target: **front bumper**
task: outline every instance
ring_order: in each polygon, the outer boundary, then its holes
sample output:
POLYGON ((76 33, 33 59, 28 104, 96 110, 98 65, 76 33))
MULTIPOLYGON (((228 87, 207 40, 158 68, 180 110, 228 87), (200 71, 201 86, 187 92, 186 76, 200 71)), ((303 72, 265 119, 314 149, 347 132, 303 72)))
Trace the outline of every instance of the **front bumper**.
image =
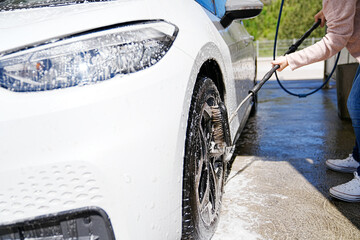
POLYGON ((189 100, 192 93, 186 91, 193 63, 191 58, 173 46, 160 62, 148 69, 122 77, 118 77, 94 85, 42 92, 30 93, 15 93, 0 88, 0 102, 7 103, 0 106, 0 194, 0 225, 11 223, 45 214, 54 213, 90 206, 98 206, 108 213, 117 239, 177 239, 181 231, 181 200, 183 155, 189 100))
POLYGON ((93 240, 115 240, 115 238, 110 221, 104 210, 94 207, 78 209, 38 217, 21 222, 0 226, 0 239, 14 240, 27 239, 35 239, 39 240, 54 239, 70 239, 93 240))

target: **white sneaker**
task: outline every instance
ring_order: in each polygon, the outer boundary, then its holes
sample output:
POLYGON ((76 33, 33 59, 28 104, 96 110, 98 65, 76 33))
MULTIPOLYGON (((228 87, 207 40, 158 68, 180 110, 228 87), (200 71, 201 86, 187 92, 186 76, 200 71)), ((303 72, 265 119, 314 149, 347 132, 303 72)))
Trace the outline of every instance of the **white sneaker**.
POLYGON ((340 172, 351 173, 357 170, 357 169, 360 165, 353 157, 352 154, 349 154, 349 157, 345 159, 329 159, 325 162, 327 167, 332 170, 340 172))
POLYGON ((359 177, 357 172, 354 172, 354 179, 344 184, 343 184, 330 188, 329 192, 332 197, 348 202, 360 202, 360 177, 359 177))

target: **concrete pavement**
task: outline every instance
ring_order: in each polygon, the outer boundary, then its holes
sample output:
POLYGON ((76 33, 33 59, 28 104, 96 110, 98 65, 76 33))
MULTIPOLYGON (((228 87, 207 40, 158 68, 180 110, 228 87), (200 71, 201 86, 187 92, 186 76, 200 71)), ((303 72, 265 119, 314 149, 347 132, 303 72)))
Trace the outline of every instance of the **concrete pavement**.
MULTIPOLYGON (((340 120, 337 115, 336 89, 333 82, 330 89, 322 90, 314 95, 301 99, 288 95, 279 88, 276 81, 268 81, 259 93, 259 101, 257 114, 250 118, 237 144, 236 157, 231 173, 225 188, 222 212, 218 229, 212 240, 293 239, 360 239, 360 203, 346 203, 329 197, 328 188, 348 181, 353 178, 352 174, 337 173, 326 169, 324 162, 329 158, 345 158, 352 150, 354 138, 351 122, 340 120)), ((310 91, 321 84, 322 80, 307 80, 297 81, 285 81, 284 84, 292 90, 299 92, 310 91)))

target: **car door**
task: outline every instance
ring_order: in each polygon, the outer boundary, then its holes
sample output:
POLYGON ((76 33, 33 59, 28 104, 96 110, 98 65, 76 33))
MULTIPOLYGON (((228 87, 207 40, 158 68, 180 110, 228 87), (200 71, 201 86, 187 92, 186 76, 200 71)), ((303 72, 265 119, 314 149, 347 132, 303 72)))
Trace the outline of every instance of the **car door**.
MULTIPOLYGON (((256 74, 256 54, 253 42, 254 37, 250 35, 245 28, 241 20, 235 20, 227 27, 223 27, 220 23, 221 18, 225 15, 225 10, 226 0, 195 0, 209 11, 208 15, 218 30, 228 47, 230 51, 236 91, 236 101, 237 105, 248 95, 248 91, 254 86, 256 74)), ((239 111, 238 116, 240 123, 242 122, 250 105, 251 101, 250 99, 239 111)))
MULTIPOLYGON (((253 42, 253 37, 248 33, 243 25, 241 20, 233 21, 230 26, 224 29, 219 29, 220 33, 227 45, 230 51, 236 90, 236 100, 238 105, 248 94, 248 92, 254 85, 255 78, 256 72, 256 55, 253 42)), ((239 117, 245 115, 245 112, 237 114, 239 117)), ((247 107, 243 107, 242 110, 246 110, 247 107)))

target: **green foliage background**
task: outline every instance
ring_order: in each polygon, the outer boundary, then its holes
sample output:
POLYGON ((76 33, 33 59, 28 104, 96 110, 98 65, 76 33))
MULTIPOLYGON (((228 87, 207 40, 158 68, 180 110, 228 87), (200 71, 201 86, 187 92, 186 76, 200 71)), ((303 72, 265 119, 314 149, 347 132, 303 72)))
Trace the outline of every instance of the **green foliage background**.
MULTIPOLYGON (((300 37, 311 27, 314 22, 314 15, 322 9, 322 0, 285 0, 282 15, 279 32, 279 39, 291 39, 300 37)), ((263 39, 273 40, 275 36, 276 27, 281 1, 282 0, 262 0, 264 7, 261 14, 255 18, 243 21, 249 33, 255 37, 255 40, 265 40, 263 39)), ((312 33, 310 37, 322 37, 325 32, 324 28, 319 28, 312 33)))

